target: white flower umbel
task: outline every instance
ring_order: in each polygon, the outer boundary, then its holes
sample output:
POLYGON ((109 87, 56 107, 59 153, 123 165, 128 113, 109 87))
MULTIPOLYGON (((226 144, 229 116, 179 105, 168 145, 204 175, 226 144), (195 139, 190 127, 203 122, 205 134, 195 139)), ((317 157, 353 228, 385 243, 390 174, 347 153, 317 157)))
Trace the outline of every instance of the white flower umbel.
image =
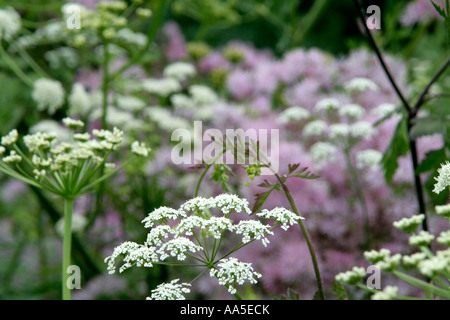
POLYGON ((253 240, 260 240, 265 247, 271 242, 267 239, 267 235, 273 235, 273 233, 270 229, 270 226, 262 224, 259 220, 241 220, 238 225, 235 226, 235 233, 243 235, 242 243, 248 243, 253 240))
POLYGON ((168 220, 175 220, 181 217, 186 217, 186 213, 182 210, 174 209, 164 206, 161 207, 156 209, 150 213, 147 217, 143 219, 144 227, 147 228, 152 228, 155 224, 160 223, 167 223, 168 220))
POLYGON ((303 129, 303 135, 308 138, 311 137, 319 137, 325 134, 328 128, 328 126, 326 122, 321 120, 316 120, 309 122, 303 129))
POLYGON ((402 258, 401 254, 394 254, 396 255, 386 257, 382 260, 377 262, 375 265, 376 266, 381 270, 384 271, 393 271, 400 263, 402 258))
POLYGON ((142 88, 149 93, 164 97, 181 90, 181 86, 179 82, 175 79, 171 78, 164 78, 162 79, 146 79, 142 80, 142 88))
POLYGON ((191 109, 195 107, 196 105, 195 101, 193 99, 186 95, 185 94, 177 93, 178 94, 173 94, 170 99, 172 101, 171 102, 175 108, 186 109, 191 109))
POLYGON ((168 256, 176 257, 180 261, 186 260, 186 253, 190 252, 194 253, 202 250, 202 247, 194 243, 186 237, 177 237, 172 239, 167 242, 163 243, 157 252, 160 254, 160 261, 165 260, 168 256))
POLYGON ((436 239, 439 244, 444 245, 448 247, 450 247, 450 230, 445 231, 441 232, 437 239, 436 239))
POLYGON ((310 112, 307 110, 299 106, 293 106, 283 110, 277 119, 278 123, 285 124, 291 122, 296 122, 307 119, 310 117, 310 112))
POLYGON ((334 145, 330 143, 326 142, 316 142, 315 144, 311 146, 310 151, 311 157, 315 164, 318 170, 322 169, 325 166, 335 161, 337 151, 337 147, 334 145))
POLYGON ((16 129, 12 129, 7 135, 2 137, 1 140, 1 144, 4 146, 8 146, 13 144, 17 142, 18 138, 18 132, 16 129))
POLYGON ((7 7, 6 9, 0 9, 0 41, 4 40, 9 41, 16 35, 18 34, 21 29, 21 19, 19 14, 11 7, 7 7))
POLYGON ((344 84, 344 89, 349 93, 361 93, 370 90, 374 91, 378 91, 379 89, 378 85, 370 79, 361 77, 357 77, 349 81, 344 84))
POLYGON ((361 151, 357 152, 356 157, 356 165, 358 169, 373 168, 377 168, 379 165, 383 155, 380 151, 373 149, 368 149, 361 151))
POLYGON ((435 237, 435 236, 428 232, 429 231, 424 231, 422 230, 417 234, 410 236, 409 240, 409 244, 414 246, 421 247, 425 247, 429 246, 435 237))
POLYGON ((64 90, 60 82, 50 79, 42 78, 35 81, 34 83, 32 95, 33 100, 37 103, 37 107, 39 111, 47 111, 48 114, 53 115, 63 104, 65 95, 64 90))
POLYGON ((447 205, 441 205, 435 206, 435 210, 436 214, 444 217, 448 219, 450 219, 450 204, 445 204, 447 205))
POLYGON ((338 100, 334 98, 324 98, 316 103, 315 108, 314 106, 315 111, 319 112, 330 111, 339 109, 341 105, 339 101, 340 100, 338 100))
POLYGON ((426 259, 426 254, 423 252, 417 252, 419 253, 415 253, 409 256, 403 256, 402 259, 402 265, 407 268, 413 268, 417 267, 420 262, 426 259))
POLYGON ((415 215, 411 217, 407 218, 403 218, 400 220, 393 223, 394 227, 403 231, 407 233, 413 233, 417 229, 419 225, 421 225, 425 218, 425 214, 418 214, 420 215, 415 215))
POLYGON ((142 156, 147 157, 148 155, 151 150, 150 148, 146 147, 145 143, 137 141, 134 141, 131 146, 131 148, 132 152, 138 155, 142 156))
POLYGON ((450 259, 444 255, 439 254, 428 259, 420 261, 418 264, 418 268, 421 273, 425 276, 431 278, 440 274, 445 275, 445 273, 450 271, 450 259))
POLYGON ((329 137, 330 139, 338 142, 343 140, 345 141, 349 134, 350 130, 349 126, 347 124, 343 123, 334 123, 336 124, 331 124, 329 127, 329 137))
POLYGON ((149 300, 185 300, 185 294, 190 293, 190 289, 189 288, 191 285, 187 283, 178 284, 179 279, 175 279, 168 283, 163 283, 157 286, 157 288, 151 291, 151 296, 146 298, 149 300))
POLYGON ((69 115, 74 117, 79 116, 84 116, 88 114, 91 110, 91 100, 88 94, 85 89, 81 83, 75 83, 72 88, 72 90, 68 98, 69 110, 69 115))
POLYGON ((353 269, 345 272, 342 272, 336 275, 335 279, 339 282, 354 285, 359 283, 366 275, 366 270, 362 267, 353 267, 353 269))
POLYGON ((433 178, 438 182, 434 185, 433 193, 434 192, 438 194, 444 190, 449 186, 450 186, 450 162, 446 160, 445 164, 441 164, 441 168, 437 170, 439 174, 438 177, 433 178))
POLYGON ((240 262, 238 259, 231 257, 233 258, 224 259, 219 262, 216 267, 210 270, 210 276, 218 279, 220 285, 226 286, 231 294, 235 294, 237 290, 234 288, 238 285, 243 285, 247 281, 252 284, 256 284, 258 278, 261 278, 261 274, 254 271, 251 263, 240 262))
POLYGON ((373 264, 375 264, 380 261, 383 261, 389 257, 391 252, 390 251, 389 249, 384 248, 377 251, 378 250, 373 250, 364 252, 364 256, 367 260, 373 264))
POLYGON ((119 272, 121 273, 127 269, 135 265, 139 267, 152 267, 154 262, 159 262, 159 253, 156 252, 156 248, 151 246, 149 247, 142 245, 138 244, 134 242, 127 241, 115 248, 111 256, 106 257, 104 261, 107 263, 107 269, 110 275, 116 273, 116 264, 118 259, 122 257, 124 264, 120 267, 119 272))
POLYGON ((176 227, 175 231, 178 236, 185 234, 186 235, 193 235, 195 229, 202 229, 204 228, 206 224, 206 220, 198 216, 193 215, 182 219, 180 221, 176 227))
POLYGON ((359 121, 355 123, 354 123, 349 126, 351 136, 356 139, 368 140, 376 133, 376 129, 372 126, 372 124, 366 121, 359 121))
POLYGON ((234 194, 220 194, 214 198, 215 204, 224 214, 228 214, 232 211, 238 213, 245 212, 251 215, 252 211, 249 207, 249 203, 247 199, 241 198, 234 194))
POLYGON ((264 219, 272 219, 276 221, 276 224, 281 224, 281 228, 284 230, 288 230, 291 225, 298 224, 298 219, 304 220, 304 217, 299 216, 297 215, 293 212, 282 207, 277 207, 271 210, 264 209, 259 213, 257 213, 258 216, 264 219))
POLYGON ((383 103, 379 105, 371 110, 370 113, 378 117, 379 118, 383 118, 395 112, 396 108, 397 107, 393 104, 389 103, 383 103))
POLYGON ((170 64, 165 67, 163 71, 164 76, 169 78, 173 78, 179 81, 183 81, 196 75, 196 71, 195 66, 191 64, 186 62, 179 61, 170 64))
POLYGON ((371 300, 391 300, 395 299, 397 295, 399 290, 398 287, 394 286, 387 286, 381 291, 379 291, 374 294, 371 296, 371 300))
POLYGON ((147 236, 146 244, 149 246, 158 246, 162 245, 163 241, 168 238, 171 234, 174 234, 173 230, 170 226, 166 225, 159 225, 151 229, 147 236))
POLYGON ((341 107, 338 111, 339 116, 345 118, 347 118, 353 120, 358 120, 362 118, 365 114, 366 113, 364 109, 360 105, 356 104, 346 104, 341 107))
POLYGON ((215 239, 220 239, 224 231, 233 231, 235 230, 235 226, 234 226, 232 221, 229 219, 225 217, 216 217, 214 216, 209 219, 205 221, 205 227, 207 228, 208 232, 212 234, 215 239))
POLYGON ((206 86, 202 85, 193 85, 189 87, 189 92, 194 103, 201 106, 202 105, 210 105, 215 103, 218 101, 218 97, 216 93, 210 88, 206 86))

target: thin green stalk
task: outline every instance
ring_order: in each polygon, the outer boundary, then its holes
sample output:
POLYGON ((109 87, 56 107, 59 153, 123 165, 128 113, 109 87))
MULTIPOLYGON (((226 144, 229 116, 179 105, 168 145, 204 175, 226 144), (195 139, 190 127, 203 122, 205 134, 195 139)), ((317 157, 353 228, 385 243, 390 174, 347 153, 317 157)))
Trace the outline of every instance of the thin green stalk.
POLYGON ((71 300, 71 289, 69 288, 67 283, 68 277, 67 271, 69 266, 71 265, 71 253, 72 231, 72 219, 73 203, 73 199, 66 198, 64 201, 64 225, 63 248, 63 252, 62 275, 62 294, 63 300, 71 300))
MULTIPOLYGON (((318 289, 319 296, 321 300, 325 300, 321 276, 315 251, 313 244, 307 229, 305 225, 301 219, 299 219, 298 222, 308 247, 313 265, 314 270, 318 289)), ((291 193, 279 175, 279 174, 274 172, 275 175, 281 186, 294 213, 300 216, 300 213, 294 200, 291 193)))
POLYGON ((0 41, 0 56, 7 64, 10 68, 16 75, 19 79, 23 81, 27 86, 33 87, 34 83, 32 79, 27 76, 16 63, 8 54, 4 49, 0 41))

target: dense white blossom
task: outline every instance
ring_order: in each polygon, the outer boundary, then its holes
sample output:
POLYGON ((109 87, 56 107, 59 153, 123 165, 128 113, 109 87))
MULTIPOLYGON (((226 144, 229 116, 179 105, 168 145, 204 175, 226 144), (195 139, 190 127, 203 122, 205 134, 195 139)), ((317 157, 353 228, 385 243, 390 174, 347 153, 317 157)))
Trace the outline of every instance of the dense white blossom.
POLYGON ((21 28, 21 21, 20 16, 12 7, 8 7, 4 9, 0 9, 0 41, 4 40, 8 41, 12 39, 16 34, 18 34, 21 28))
POLYGON ((365 115, 366 112, 365 112, 364 108, 357 104, 346 104, 339 108, 338 112, 339 116, 348 118, 353 120, 357 120, 361 118, 365 115))
POLYGON ((359 283, 366 275, 366 271, 364 268, 360 267, 353 267, 352 270, 351 270, 337 274, 335 278, 337 280, 336 281, 348 284, 354 284, 352 285, 359 283))
POLYGON ((17 142, 18 138, 18 132, 16 129, 12 129, 7 135, 2 137, 1 140, 1 144, 4 146, 8 146, 13 144, 17 142))
POLYGON ((179 61, 178 62, 174 62, 166 66, 163 71, 164 76, 169 78, 173 78, 179 81, 183 81, 196 75, 196 70, 194 66, 190 63, 179 61))
POLYGON ((170 94, 177 92, 181 90, 181 86, 179 82, 175 79, 171 78, 164 78, 162 79, 146 79, 142 80, 142 88, 146 91, 153 94, 166 97, 170 94))
POLYGON ((397 296, 399 288, 395 286, 387 286, 381 291, 379 291, 374 294, 371 296, 371 300, 392 300, 397 296))
POLYGON ((266 236, 269 235, 273 235, 273 233, 270 229, 270 226, 262 224, 259 220, 241 220, 235 227, 235 233, 244 235, 242 241, 244 244, 254 240, 261 240, 262 244, 266 247, 270 242, 266 236))
POLYGON ((190 252, 194 253, 203 249, 194 243, 186 237, 176 237, 162 244, 158 251, 157 251, 160 255, 160 260, 164 260, 169 256, 178 258, 176 260, 182 261, 186 259, 186 253, 190 252))
POLYGON ((315 111, 319 112, 335 110, 339 109, 341 105, 339 101, 337 99, 333 98, 324 98, 316 103, 315 107, 315 111))
POLYGON ((152 295, 146 299, 149 300, 185 300, 184 294, 191 293, 189 288, 191 285, 187 283, 178 284, 179 279, 175 279, 168 283, 163 283, 157 286, 157 288, 151 291, 152 295))
POLYGON ((281 224, 281 228, 284 230, 288 230, 291 225, 298 224, 298 219, 304 220, 304 218, 300 216, 299 216, 293 212, 282 207, 277 207, 271 210, 264 209, 259 213, 257 213, 258 216, 265 219, 272 219, 276 221, 276 223, 281 224))
POLYGON ((438 177, 433 178, 437 181, 434 187, 433 192, 437 193, 438 194, 444 190, 449 186, 450 186, 450 162, 446 161, 445 164, 441 164, 441 168, 437 170, 439 174, 438 177))
POLYGON ((142 156, 147 157, 151 149, 147 147, 146 147, 145 143, 137 141, 134 141, 131 146, 131 148, 132 152, 140 156, 142 156))
POLYGON ((215 276, 218 280, 220 285, 226 286, 231 294, 235 294, 236 290, 235 285, 243 285, 247 281, 253 284, 257 284, 257 279, 261 277, 261 275, 253 270, 251 263, 240 262, 237 258, 231 257, 233 258, 224 259, 219 262, 216 267, 210 270, 210 275, 211 277, 215 276))
POLYGON ((410 217, 406 218, 406 217, 398 221, 395 221, 393 224, 394 227, 408 233, 411 233, 415 231, 419 225, 423 222, 425 218, 425 214, 421 214, 417 215, 414 215, 410 217))
POLYGON ((310 118, 310 112, 307 110, 299 106, 292 106, 282 111, 279 116, 277 120, 279 123, 283 124, 291 122, 299 121, 310 118))
POLYGON ((409 238, 409 244, 414 246, 423 247, 429 246, 434 238, 436 237, 427 231, 422 230, 417 234, 411 235, 409 238))
POLYGON ((374 91, 378 91, 379 89, 378 85, 375 83, 370 79, 361 77, 357 77, 345 83, 344 86, 345 90, 350 93, 361 93, 370 90, 374 91))
POLYGON ((65 95, 64 90, 60 82, 53 80, 44 78, 40 78, 34 82, 33 88, 32 97, 37 104, 38 111, 47 111, 48 114, 53 115, 63 104, 65 95))
POLYGON ((303 129, 303 135, 306 137, 314 137, 324 135, 328 128, 328 126, 326 122, 322 120, 316 120, 309 122, 303 129))
POLYGON ((210 88, 204 85, 193 85, 189 87, 189 92, 191 96, 192 99, 196 105, 210 105, 215 103, 218 101, 218 97, 216 93, 210 88))
POLYGON ((368 168, 374 168, 378 167, 383 156, 381 152, 377 150, 373 149, 366 149, 368 150, 363 150, 358 152, 356 155, 356 164, 357 168, 361 169, 368 168))
POLYGON ((320 169, 324 166, 329 164, 335 161, 337 150, 336 146, 330 143, 326 142, 320 142, 320 141, 315 143, 315 144, 311 146, 310 151, 311 157, 318 169, 320 169))

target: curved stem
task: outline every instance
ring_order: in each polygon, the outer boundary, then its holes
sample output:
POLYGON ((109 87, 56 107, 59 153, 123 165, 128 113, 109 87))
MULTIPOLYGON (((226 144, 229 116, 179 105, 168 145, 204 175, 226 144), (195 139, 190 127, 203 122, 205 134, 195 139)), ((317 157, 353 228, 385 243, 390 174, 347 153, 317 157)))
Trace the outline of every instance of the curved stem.
POLYGON ((211 164, 207 165, 207 166, 199 179, 199 180, 196 187, 195 193, 195 197, 197 197, 199 193, 199 189, 202 182, 206 174, 209 170, 211 168, 212 164, 211 164))
MULTIPOLYGON (((302 232, 307 244, 309 250, 313 265, 317 283, 319 295, 321 300, 325 300, 320 272, 316 255, 314 247, 311 239, 307 229, 303 221, 300 218, 298 221, 302 232)), ((281 178, 278 173, 274 173, 283 190, 294 213, 300 216, 300 213, 294 200, 291 193, 281 178)))
POLYGON ((71 290, 69 287, 67 282, 68 278, 67 270, 71 263, 71 251, 72 229, 72 219, 73 203, 73 199, 64 199, 64 225, 63 248, 63 252, 62 275, 62 296, 63 300, 71 300, 71 290))

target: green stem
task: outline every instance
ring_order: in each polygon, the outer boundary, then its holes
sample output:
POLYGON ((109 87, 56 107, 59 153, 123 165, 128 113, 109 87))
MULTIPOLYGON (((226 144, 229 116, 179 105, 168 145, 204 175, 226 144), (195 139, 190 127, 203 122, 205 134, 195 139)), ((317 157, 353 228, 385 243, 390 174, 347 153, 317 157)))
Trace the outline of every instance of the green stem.
POLYGON ((211 168, 212 164, 211 164, 207 165, 207 166, 199 179, 199 180, 196 187, 195 193, 195 197, 198 197, 200 186, 206 174, 209 170, 211 168))
POLYGON ((71 251, 72 229, 72 219, 73 203, 73 199, 66 198, 64 201, 64 225, 63 248, 63 252, 62 275, 62 294, 63 300, 71 300, 71 290, 67 284, 68 276, 67 272, 68 268, 71 264, 71 251))
POLYGON ((102 86, 102 129, 106 129, 107 127, 107 118, 108 98, 108 90, 109 74, 108 70, 109 58, 108 44, 107 40, 103 38, 103 60, 102 67, 103 71, 102 86))
MULTIPOLYGON (((313 244, 307 229, 305 225, 301 219, 299 219, 298 222, 308 247, 312 261, 316 279, 318 290, 319 296, 321 300, 325 300, 322 283, 321 276, 315 251, 313 244)), ((279 175, 279 174, 274 172, 275 175, 281 186, 294 213, 301 216, 294 199, 293 198, 291 193, 279 175)))
POLYGON ((31 87, 33 87, 34 83, 33 80, 28 77, 8 54, 4 49, 0 41, 0 56, 7 64, 20 80, 21 80, 27 85, 31 87))

